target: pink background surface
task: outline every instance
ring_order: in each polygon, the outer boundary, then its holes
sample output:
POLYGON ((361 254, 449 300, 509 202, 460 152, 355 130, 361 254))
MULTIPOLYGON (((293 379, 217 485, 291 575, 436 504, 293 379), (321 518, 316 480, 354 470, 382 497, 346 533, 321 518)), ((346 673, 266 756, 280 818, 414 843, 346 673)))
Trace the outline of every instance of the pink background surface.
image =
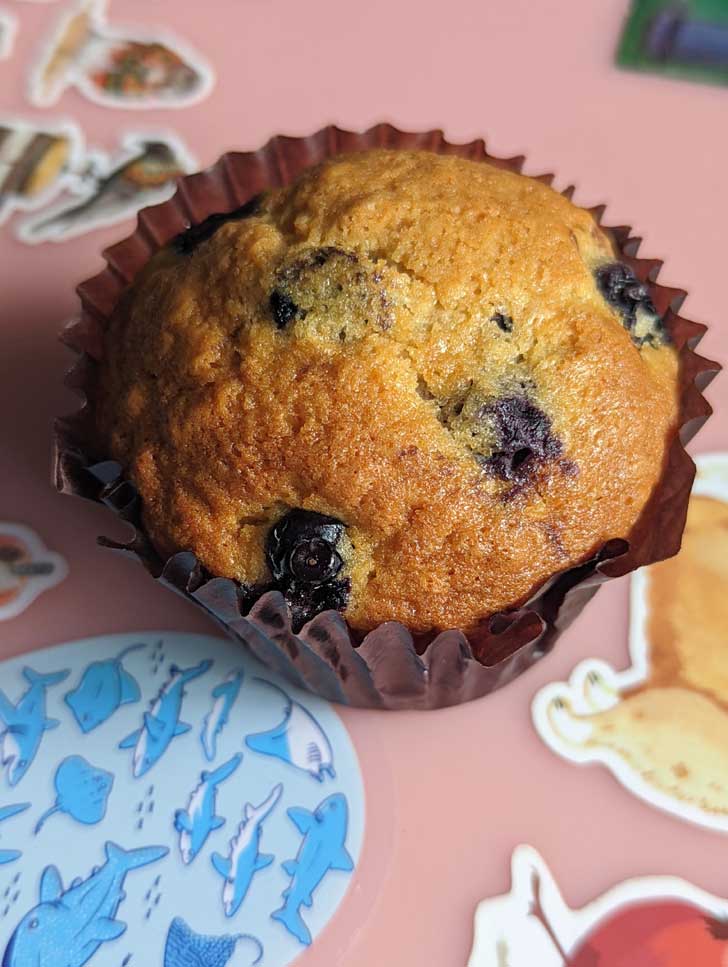
MULTIPOLYGON (((527 153, 526 173, 556 170, 558 188, 575 181, 577 204, 609 203, 607 223, 631 223, 645 239, 642 254, 668 259, 660 281, 690 289, 683 313, 713 326, 701 349, 705 355, 728 360, 725 284, 726 167, 728 91, 620 72, 611 65, 626 3, 514 0, 422 4, 376 0, 358 4, 320 0, 218 0, 214 3, 115 0, 109 9, 111 22, 172 28, 216 65, 218 83, 207 101, 180 111, 122 111, 93 106, 69 90, 53 110, 33 111, 24 96, 25 73, 43 35, 67 5, 4 2, 21 21, 14 55, 0 66, 0 111, 32 119, 78 118, 90 142, 112 149, 122 131, 172 127, 205 165, 229 148, 255 148, 274 133, 305 134, 329 122, 356 129, 384 119, 410 130, 441 126, 452 141, 484 135, 493 154, 527 153)), ((493 697, 460 709, 420 714, 342 711, 362 758, 368 792, 368 827, 362 864, 337 916, 299 963, 355 967, 396 961, 399 967, 464 965, 471 946, 473 908, 482 897, 508 889, 511 851, 526 841, 541 851, 571 906, 581 905, 624 878, 647 873, 679 875, 716 894, 728 896, 724 838, 661 814, 630 796, 602 767, 576 768, 548 752, 530 725, 530 701, 541 684, 567 675, 581 658, 601 655, 620 666, 627 662, 627 582, 608 585, 550 656, 515 684, 493 697)), ((66 242, 29 248, 14 241, 7 225, 0 229, 0 413, 0 518, 28 523, 69 560, 70 576, 18 618, 0 624, 0 656, 104 632, 158 628, 212 630, 187 604, 155 587, 140 568, 95 547, 95 535, 124 533, 104 510, 55 495, 49 485, 51 417, 75 406, 60 380, 70 359, 54 335, 76 309, 74 285, 101 269, 100 249, 128 233, 129 223, 66 242)), ((707 393, 718 413, 697 438, 696 452, 728 448, 728 379, 722 378, 707 393)))

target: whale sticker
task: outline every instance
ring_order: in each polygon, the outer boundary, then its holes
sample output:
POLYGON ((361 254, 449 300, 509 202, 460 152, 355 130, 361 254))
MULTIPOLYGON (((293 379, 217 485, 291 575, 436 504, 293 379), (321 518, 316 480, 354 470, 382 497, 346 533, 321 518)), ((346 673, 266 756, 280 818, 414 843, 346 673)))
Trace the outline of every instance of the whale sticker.
POLYGON ((41 877, 38 904, 25 915, 14 931, 4 952, 3 967, 84 967, 103 944, 115 940, 125 932, 126 924, 115 917, 125 897, 123 888, 127 873, 161 860, 168 852, 167 848, 154 846, 128 850, 108 841, 105 845, 105 862, 84 880, 76 880, 64 891, 60 873, 54 865, 46 867, 41 877))
POLYGON ((569 909, 543 858, 530 846, 520 845, 512 855, 512 886, 509 893, 483 900, 476 910, 474 939, 468 967, 721 967, 728 962, 728 900, 717 898, 674 876, 643 877, 623 882, 581 909, 569 909))
POLYGON ((6 767, 6 776, 9 786, 17 786, 33 763, 45 731, 58 728, 59 722, 56 718, 46 718, 46 689, 62 682, 68 677, 69 671, 64 670, 47 674, 39 673, 26 666, 21 673, 29 686, 16 705, 11 703, 4 692, 0 689, 0 721, 2 725, 0 755, 0 764, 6 767))
MULTIPOLYGON (((31 804, 29 803, 19 803, 0 807, 0 824, 29 809, 31 804)), ((22 852, 14 849, 4 849, 0 847, 0 866, 8 864, 17 860, 22 856, 22 852)))
MULTIPOLYGON (((255 659, 225 638, 157 629, 99 636, 0 661, 3 713, 21 725, 20 742, 38 741, 32 764, 15 788, 10 788, 3 768, 0 788, 0 965, 9 967, 288 967, 304 949, 287 925, 309 935, 312 951, 317 951, 322 931, 347 899, 363 849, 366 809, 363 781, 355 748, 336 707, 265 672, 266 685, 255 679, 261 670, 255 659), (311 715, 336 776, 325 773, 325 787, 284 759, 251 751, 244 741, 281 721, 290 700, 311 715), (110 884, 106 843, 117 844, 126 853, 151 847, 165 854, 110 884), (341 796, 346 832, 329 817, 314 824, 329 796, 341 796), (98 920, 81 898, 89 890, 101 900, 98 920), (345 860, 335 843, 341 842, 355 869, 346 873, 334 868, 345 860), (112 901, 118 884, 123 895, 116 910, 112 901), (203 734, 215 761, 207 760, 203 734)), ((0 746, 4 753, 8 738, 2 718, 0 746)))
POLYGON ((630 640, 631 667, 618 671, 601 660, 587 660, 575 668, 568 682, 551 683, 538 693, 533 703, 533 719, 540 736, 553 751, 573 763, 603 763, 632 794, 685 820, 728 833, 728 652, 725 641, 728 618, 728 454, 700 455, 696 460, 698 471, 690 502, 681 552, 675 557, 639 570, 631 579, 630 640))
POLYGON ((80 683, 71 691, 66 694, 64 700, 71 710, 81 730, 87 733, 97 728, 109 719, 121 705, 135 703, 141 699, 141 693, 138 683, 122 664, 124 657, 148 647, 142 642, 137 642, 121 650, 119 654, 109 660, 92 662, 84 671, 80 683))
POLYGON ((182 669, 173 664, 170 669, 170 675, 150 707, 149 711, 144 713, 142 726, 125 737, 119 744, 120 749, 133 749, 133 776, 139 778, 147 773, 163 756, 173 738, 185 734, 191 729, 190 725, 179 720, 185 688, 190 682, 206 673, 212 666, 213 662, 206 658, 193 667, 182 669))
POLYGON ((302 704, 293 700, 283 689, 264 679, 258 679, 259 682, 278 692, 285 700, 284 718, 279 725, 268 731, 257 733, 247 736, 245 741, 248 748, 261 754, 278 758, 292 766, 308 773, 319 782, 323 782, 325 775, 334 778, 333 752, 328 738, 316 719, 302 704))
POLYGON ((304 837, 296 858, 283 863, 283 869, 291 879, 289 885, 283 893, 284 904, 271 914, 272 919, 280 922, 301 944, 310 945, 312 941, 311 934, 301 915, 301 906, 311 907, 313 903, 313 894, 330 871, 338 871, 349 873, 354 869, 354 862, 346 847, 348 820, 348 805, 344 795, 336 793, 323 800, 312 812, 300 807, 289 808, 287 812, 289 818, 304 837))
POLYGON ((202 771, 199 782, 191 794, 187 808, 176 810, 174 824, 179 836, 179 851, 185 865, 191 864, 203 847, 211 833, 224 825, 225 821, 223 817, 216 815, 217 787, 233 774, 242 760, 242 754, 237 754, 212 772, 202 771))
POLYGON ((237 669, 232 672, 212 690, 213 705, 204 719, 200 738, 204 754, 208 761, 212 762, 216 755, 218 738, 227 724, 229 720, 231 710, 239 694, 244 675, 243 669, 237 669))
POLYGON ((226 917, 231 917, 236 914, 246 897, 255 874, 271 865, 275 858, 272 854, 263 854, 259 852, 259 845, 262 832, 262 826, 277 804, 284 789, 280 784, 275 786, 267 798, 257 806, 247 802, 244 808, 243 819, 229 845, 229 855, 225 857, 218 853, 212 854, 212 864, 216 872, 220 874, 224 882, 222 894, 223 905, 226 917))
POLYGON ((110 772, 95 768, 80 756, 69 756, 61 762, 55 774, 54 783, 56 794, 55 803, 45 811, 36 824, 34 831, 37 836, 46 822, 53 814, 60 812, 65 813, 77 822, 87 825, 100 823, 106 813, 107 803, 113 784, 114 777, 110 772))

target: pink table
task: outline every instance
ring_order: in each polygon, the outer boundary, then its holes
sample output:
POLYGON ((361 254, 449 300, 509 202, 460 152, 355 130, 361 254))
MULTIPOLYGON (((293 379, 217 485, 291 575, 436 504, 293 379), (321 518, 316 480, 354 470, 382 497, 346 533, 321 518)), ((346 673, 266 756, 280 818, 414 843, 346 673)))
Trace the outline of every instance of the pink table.
MULTIPOLYGON (((14 54, 0 65, 2 112, 34 119, 75 117, 95 143, 112 148, 120 131, 172 127, 205 165, 229 148, 255 148, 274 133, 304 134, 330 122, 357 129, 383 119, 410 130, 441 126, 452 141, 484 135, 494 154, 528 154, 526 173, 558 172, 557 186, 577 182, 577 203, 609 202, 608 224, 631 223, 645 238, 642 254, 667 257, 661 281, 690 289, 684 314, 714 326, 700 349, 710 357, 728 359, 725 287, 726 166, 728 91, 619 72, 611 65, 625 3, 451 0, 446 6, 385 1, 335 5, 324 0, 221 0, 211 5, 116 0, 109 15, 122 22, 169 26, 195 44, 215 66, 218 81, 209 99, 180 111, 123 112, 92 105, 70 90, 53 110, 35 111, 24 98, 24 71, 62 4, 6 2, 21 23, 14 54)), ((544 855, 571 906, 580 905, 627 877, 649 873, 675 874, 721 896, 727 892, 724 864, 716 859, 723 837, 655 811, 631 796, 602 768, 578 769, 550 753, 531 727, 530 700, 545 682, 564 678, 584 656, 603 656, 619 667, 626 663, 628 585, 622 580, 605 588, 551 656, 515 684, 492 698, 458 709, 422 715, 342 711, 361 757, 368 793, 368 826, 362 862, 352 888, 335 918, 300 964, 363 966, 375 963, 463 965, 471 948, 473 908, 482 897, 508 890, 511 852, 518 843, 530 843, 544 855)), ((153 628, 210 631, 207 621, 175 597, 161 592, 141 570, 94 545, 99 532, 119 537, 122 529, 104 510, 56 496, 49 484, 51 418, 76 404, 61 382, 69 357, 54 336, 76 309, 74 286, 101 268, 100 249, 129 232, 130 222, 67 242, 30 248, 14 240, 7 224, 0 235, 2 464, 0 517, 28 524, 69 561, 69 576, 17 618, 0 623, 0 657, 103 632, 153 628)), ((728 449, 728 381, 724 377, 707 393, 718 414, 698 437, 696 451, 728 449)))

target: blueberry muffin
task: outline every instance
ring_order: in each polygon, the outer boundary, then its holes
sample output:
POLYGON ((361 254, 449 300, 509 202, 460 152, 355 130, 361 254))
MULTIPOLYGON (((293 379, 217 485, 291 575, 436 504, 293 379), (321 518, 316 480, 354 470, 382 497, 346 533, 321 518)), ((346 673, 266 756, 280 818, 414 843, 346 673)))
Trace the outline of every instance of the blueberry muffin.
POLYGON ((335 158, 305 172, 295 183, 189 228, 153 257, 121 298, 107 330, 97 412, 98 447, 121 463, 141 495, 145 526, 160 555, 191 549, 209 574, 239 581, 250 603, 269 588, 283 592, 297 629, 322 610, 335 609, 360 633, 393 619, 417 633, 449 628, 474 629, 493 613, 522 604, 553 575, 586 560, 610 538, 629 537, 663 472, 678 418, 678 359, 646 288, 616 256, 612 242, 588 213, 542 183, 489 164, 422 152, 377 150, 335 158))

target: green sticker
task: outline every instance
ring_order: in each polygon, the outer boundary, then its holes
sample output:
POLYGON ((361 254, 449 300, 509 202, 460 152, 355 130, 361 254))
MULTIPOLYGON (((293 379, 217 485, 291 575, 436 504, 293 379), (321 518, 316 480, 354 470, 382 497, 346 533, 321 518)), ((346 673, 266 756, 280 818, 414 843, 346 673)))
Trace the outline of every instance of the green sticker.
POLYGON ((619 65, 631 69, 660 73, 680 78, 728 86, 728 0, 634 0, 625 25, 616 59, 619 65))

